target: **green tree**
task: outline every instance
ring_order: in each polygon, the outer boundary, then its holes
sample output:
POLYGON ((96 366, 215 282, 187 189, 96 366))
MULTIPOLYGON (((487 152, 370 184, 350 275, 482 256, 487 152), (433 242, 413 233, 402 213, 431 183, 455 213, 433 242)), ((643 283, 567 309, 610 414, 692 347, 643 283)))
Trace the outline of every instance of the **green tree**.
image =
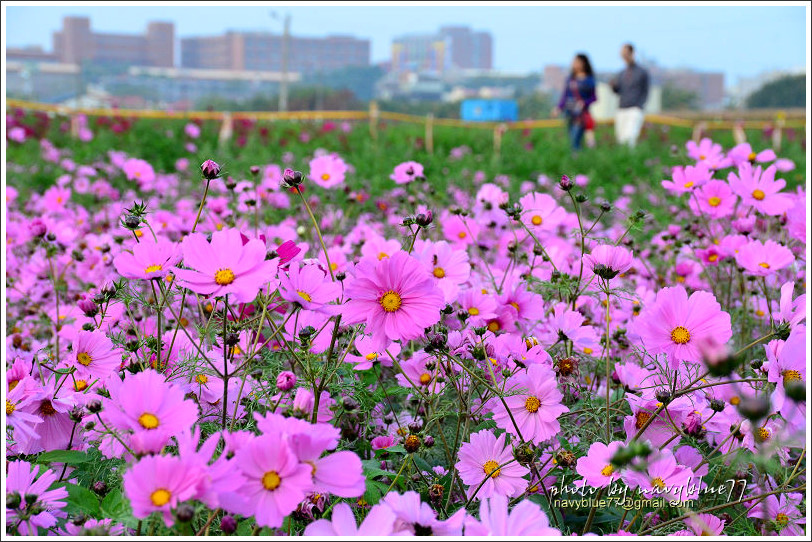
POLYGON ((746 102, 747 108, 806 108, 806 74, 798 75, 782 77, 763 86, 758 90, 754 92, 747 98, 746 102))

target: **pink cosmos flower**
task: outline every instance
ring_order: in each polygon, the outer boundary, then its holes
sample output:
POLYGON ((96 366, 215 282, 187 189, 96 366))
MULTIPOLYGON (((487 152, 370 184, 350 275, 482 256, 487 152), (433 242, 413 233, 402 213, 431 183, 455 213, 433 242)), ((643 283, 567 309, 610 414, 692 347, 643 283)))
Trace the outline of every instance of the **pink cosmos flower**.
POLYGON ((764 242, 753 240, 748 243, 741 246, 736 254, 736 262, 750 274, 757 276, 768 276, 790 265, 795 261, 795 257, 790 249, 770 239, 764 242))
POLYGON ((547 194, 533 192, 522 197, 518 202, 522 207, 521 222, 537 235, 541 232, 544 232, 553 230, 566 219, 567 213, 563 208, 559 206, 553 197, 547 194))
POLYGON ((508 498, 497 494, 488 499, 483 499, 480 505, 479 521, 472 517, 465 518, 465 536, 527 537, 531 536, 560 537, 562 532, 554 528, 550 527, 548 518, 538 505, 527 499, 523 500, 509 511, 508 506, 508 498))
POLYGON ((172 510, 185 501, 195 498, 201 473, 192 471, 186 463, 178 457, 154 455, 143 457, 124 474, 123 481, 124 492, 130 502, 134 517, 144 519, 154 512, 161 512, 166 525, 170 527, 174 524, 172 510))
POLYGON ((438 394, 442 392, 445 384, 437 379, 441 376, 441 370, 432 357, 423 352, 421 351, 414 354, 409 360, 399 362, 403 374, 399 373, 395 376, 400 386, 411 387, 413 383, 425 394, 438 394), (435 365, 433 369, 428 369, 427 364, 431 362, 435 365), (408 377, 411 382, 405 378, 408 377))
POLYGON ((746 162, 739 166, 738 172, 731 172, 728 176, 728 181, 733 191, 741 197, 744 204, 751 206, 763 214, 771 216, 780 216, 794 206, 790 195, 780 193, 787 183, 784 179, 775 180, 777 168, 773 164, 762 172, 761 166, 755 167, 746 162))
POLYGON ((392 492, 387 494, 381 503, 389 508, 395 514, 396 518, 393 530, 397 533, 402 533, 408 536, 461 536, 463 525, 466 515, 465 509, 461 508, 447 520, 443 521, 438 520, 435 513, 429 504, 422 502, 419 494, 413 491, 409 491, 403 494, 392 492))
POLYGON ((417 259, 421 261, 423 265, 433 276, 438 287, 443 291, 446 303, 452 303, 457 297, 460 286, 466 282, 470 275, 471 267, 469 263, 469 256, 466 251, 455 249, 446 240, 435 243, 426 242, 416 254, 417 259))
POLYGON ((806 383, 806 358, 805 354, 806 334, 806 326, 798 325, 790 334, 777 356, 772 356, 769 348, 765 345, 768 360, 767 369, 767 381, 776 384, 776 388, 771 398, 772 408, 777 411, 781 410, 786 400, 785 386, 791 382, 797 382, 806 383))
POLYGON ((672 169, 672 180, 665 180, 661 181, 662 186, 668 191, 679 194, 689 192, 703 185, 711 179, 712 174, 709 168, 703 164, 699 164, 695 166, 677 166, 672 169))
POLYGON ((667 354, 671 369, 679 369, 680 361, 697 362, 702 361, 702 354, 697 345, 707 340, 724 345, 732 336, 732 332, 730 315, 722 310, 712 293, 701 291, 694 292, 689 298, 686 289, 680 286, 661 289, 657 294, 654 304, 645 308, 635 322, 635 329, 643 345, 650 354, 667 354))
POLYGON ((142 236, 139 242, 132 247, 132 252, 121 252, 113 261, 117 271, 126 278, 141 279, 147 280, 164 277, 180 262, 181 254, 176 244, 162 237, 158 238, 157 242, 150 236, 142 236))
POLYGON ((61 509, 67 505, 68 491, 63 487, 48 490, 57 480, 56 473, 46 468, 38 478, 39 467, 20 460, 7 463, 6 486, 7 499, 13 495, 20 496, 20 504, 18 509, 6 508, 6 523, 9 534, 14 534, 9 528, 15 524, 18 534, 25 536, 34 536, 41 534, 39 528, 47 529, 56 525, 58 518, 64 518, 65 514, 61 509), (18 522, 19 514, 36 505, 40 511, 23 521, 18 522), (28 502, 28 494, 36 497, 34 502, 28 502))
POLYGON ((646 471, 641 472, 631 469, 624 470, 622 476, 623 481, 632 489, 639 488, 642 496, 647 499, 662 497, 669 501, 680 501, 696 499, 698 495, 698 491, 691 492, 690 481, 694 476, 690 469, 678 464, 673 454, 667 448, 658 452, 657 456, 649 459, 646 471))
POLYGON ((193 123, 188 123, 184 129, 185 134, 190 138, 195 139, 199 137, 201 132, 200 127, 193 123))
POLYGON ((325 537, 340 536, 372 536, 379 537, 392 535, 395 521, 395 515, 390 508, 384 505, 376 505, 371 508, 361 525, 356 525, 356 519, 349 505, 343 502, 335 505, 332 510, 331 520, 320 519, 308 525, 305 529, 304 535, 325 537))
POLYGON ((806 319, 806 294, 802 294, 793 299, 793 294, 795 283, 791 281, 783 284, 780 291, 779 310, 774 312, 774 317, 777 322, 782 322, 787 324, 792 328, 806 319))
POLYGON ((350 300, 343 306, 347 323, 366 322, 366 329, 377 345, 384 346, 388 341, 416 339, 424 334, 424 329, 438 322, 440 318, 440 310, 444 305, 444 298, 441 290, 436 287, 430 275, 417 260, 402 250, 378 262, 362 260, 356 268, 355 278, 345 288, 345 294, 350 300))
POLYGON ((106 379, 111 373, 119 369, 122 363, 121 353, 115 349, 112 342, 102 331, 90 331, 80 330, 73 342, 70 362, 76 369, 80 377, 88 376, 102 380, 106 379))
POLYGON ((732 164, 731 160, 725 156, 721 145, 708 138, 702 138, 698 145, 693 141, 687 141, 686 146, 689 157, 707 166, 711 169, 716 170, 727 168, 732 164))
POLYGON ((533 364, 524 372, 512 377, 509 383, 509 390, 520 393, 503 398, 504 403, 498 399, 492 399, 490 405, 497 426, 522 439, 538 444, 552 437, 560 431, 558 416, 570 410, 561 403, 563 396, 558 389, 555 374, 551 368, 538 364, 533 364), (505 403, 512 414, 512 419, 505 407, 505 403), (515 420, 519 433, 513 422, 515 420))
POLYGON ((317 157, 310 161, 309 165, 310 169, 309 177, 318 185, 324 188, 331 188, 344 182, 348 166, 341 158, 336 155, 326 155, 317 157))
MULTIPOLYGON (((194 401, 185 399, 184 390, 180 387, 165 381, 164 376, 151 369, 125 377, 123 381, 116 376, 109 377, 106 384, 111 397, 102 399, 104 407, 101 416, 107 424, 120 431, 133 432, 130 445, 136 450, 159 452, 172 436, 189 429, 197 420, 198 408, 194 401)), ((118 456, 118 451, 122 449, 118 442, 110 438, 113 454, 118 456)))
POLYGON ((795 495, 789 494, 771 495, 756 504, 748 513, 748 517, 760 519, 773 523, 777 532, 781 536, 804 536, 806 519, 800 507, 802 498, 802 494, 795 495))
POLYGON ((614 455, 623 444, 619 441, 615 441, 608 444, 608 445, 598 442, 593 443, 588 450, 587 455, 578 459, 576 470, 583 478, 583 483, 594 488, 601 488, 609 485, 618 478, 618 474, 615 469, 611 464, 611 460, 614 455))
POLYGON ((338 436, 335 429, 325 424, 312 425, 308 424, 302 431, 292 435, 289 439, 290 448, 299 461, 310 466, 315 491, 319 493, 328 493, 344 498, 359 497, 363 495, 366 490, 366 483, 360 458, 354 452, 346 450, 329 453, 322 457, 323 452, 335 448, 338 436))
POLYGON ((480 227, 476 220, 452 214, 446 210, 441 216, 438 222, 442 227, 443 236, 457 249, 464 249, 469 245, 473 244, 477 241, 480 231, 480 227))
POLYGON ((284 300, 297 303, 305 309, 332 314, 337 307, 328 304, 341 297, 341 283, 331 281, 329 276, 317 265, 304 265, 300 267, 297 262, 289 264, 288 273, 280 273, 279 277, 280 283, 280 294, 284 300))
POLYGON ((124 162, 122 168, 128 180, 134 180, 138 182, 139 186, 145 185, 150 186, 155 180, 156 176, 153 167, 147 162, 143 160, 134 158, 130 158, 124 162))
POLYGON ((488 321, 497 317, 496 311, 497 307, 496 300, 491 296, 477 289, 467 289, 460 294, 458 301, 462 308, 467 312, 469 316, 467 321, 469 326, 475 327, 483 325, 488 321))
POLYGON ((354 345, 359 354, 358 356, 349 352, 345 358, 346 362, 354 364, 354 370, 360 371, 372 368, 374 362, 379 362, 385 366, 392 366, 392 362, 389 356, 390 353, 396 360, 401 349, 399 344, 392 342, 377 351, 373 340, 369 336, 365 336, 355 338, 354 345))
POLYGON ((505 441, 506 433, 502 433, 497 439, 491 430, 483 430, 476 433, 472 433, 468 442, 461 445, 459 452, 459 461, 455 465, 464 484, 469 486, 467 495, 470 499, 476 491, 476 498, 484 499, 497 495, 509 497, 514 497, 522 493, 528 484, 523 477, 529 474, 529 470, 517 462, 510 462, 513 458, 512 450, 506 447, 505 441))
POLYGON ((42 196, 41 201, 43 206, 46 211, 57 212, 64 210, 71 197, 71 190, 67 188, 55 185, 46 190, 42 196))
POLYGON ((219 297, 231 294, 236 301, 246 303, 252 301, 262 287, 270 282, 275 282, 278 260, 265 261, 266 251, 264 243, 257 239, 252 239, 243 245, 240 231, 235 228, 213 232, 211 243, 207 242, 205 235, 197 233, 185 237, 182 243, 184 263, 189 269, 176 267, 172 269, 179 281, 180 285, 200 294, 219 297))
POLYGON ((711 514, 697 514, 684 520, 684 522, 688 528, 687 530, 678 531, 672 534, 672 536, 718 536, 723 535, 723 531, 725 523, 719 518, 711 514))
POLYGON ((553 312, 546 324, 544 332, 541 337, 546 343, 551 345, 562 339, 572 341, 574 350, 589 355, 599 355, 600 347, 598 333, 592 325, 583 325, 586 319, 580 312, 569 310, 567 303, 559 303, 554 306, 553 312))
POLYGON ((33 378, 26 375, 25 377, 19 380, 13 381, 13 385, 9 384, 6 396, 6 426, 14 429, 14 441, 33 441, 38 439, 39 435, 35 426, 43 422, 42 418, 34 413, 43 396, 39 390, 39 385, 33 378))
POLYGON ((633 261, 633 253, 625 247, 612 245, 599 245, 591 250, 590 253, 584 256, 584 263, 586 268, 592 271, 592 273, 606 280, 610 280, 620 274, 624 273, 631 268, 633 261))
POLYGON ((390 177, 396 184, 406 184, 420 178, 424 178, 424 169, 421 164, 413 161, 407 161, 396 166, 393 173, 390 177))
POLYGON ((285 517, 295 510, 298 505, 313 488, 310 465, 299 462, 285 441, 281 440, 279 436, 267 434, 256 438, 239 449, 234 456, 237 463, 247 481, 240 492, 252 506, 252 512, 258 525, 273 528, 281 526, 285 517))
POLYGON ((387 239, 379 235, 375 234, 367 239, 362 246, 361 251, 362 258, 375 259, 380 260, 388 257, 401 249, 401 244, 399 240, 387 239))
POLYGON ((750 144, 745 142, 737 145, 729 151, 728 156, 734 166, 739 167, 744 164, 751 164, 757 162, 770 162, 776 160, 776 155, 774 151, 770 149, 766 149, 758 153, 754 152, 750 144))
POLYGON ((732 215, 736 203, 738 199, 727 182, 719 180, 710 180, 694 192, 688 203, 694 214, 699 215, 704 214, 711 218, 716 219, 723 218, 732 215))

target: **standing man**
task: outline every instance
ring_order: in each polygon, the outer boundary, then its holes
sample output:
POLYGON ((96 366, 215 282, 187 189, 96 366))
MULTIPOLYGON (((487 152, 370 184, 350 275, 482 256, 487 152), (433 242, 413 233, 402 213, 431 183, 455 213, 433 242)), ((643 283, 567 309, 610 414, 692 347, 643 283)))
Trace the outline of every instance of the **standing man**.
POLYGON ((619 108, 616 115, 615 126, 616 140, 621 144, 627 144, 631 147, 635 147, 644 119, 643 109, 647 99, 649 87, 649 73, 637 64, 634 57, 634 48, 632 44, 628 43, 621 48, 621 56, 626 64, 626 69, 611 81, 611 88, 620 98, 619 108))

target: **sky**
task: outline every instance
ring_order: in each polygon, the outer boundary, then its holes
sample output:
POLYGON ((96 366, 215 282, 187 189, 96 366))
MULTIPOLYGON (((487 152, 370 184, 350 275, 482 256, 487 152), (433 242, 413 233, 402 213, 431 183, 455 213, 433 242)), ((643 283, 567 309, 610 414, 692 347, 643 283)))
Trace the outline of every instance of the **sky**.
POLYGON ((282 32, 281 18, 271 18, 271 11, 291 15, 291 34, 306 36, 348 34, 371 40, 372 62, 388 60, 392 38, 403 34, 433 32, 443 25, 463 25, 493 33, 494 69, 515 72, 539 72, 548 64, 568 64, 575 52, 589 53, 594 69, 599 72, 619 70, 622 66, 619 54, 620 45, 627 40, 634 43, 639 55, 671 68, 690 67, 702 71, 723 71, 727 85, 735 84, 741 76, 750 77, 766 71, 806 67, 806 33, 807 15, 805 6, 764 6, 722 5, 715 7, 694 5, 652 6, 633 5, 621 6, 533 6, 493 6, 434 5, 414 6, 290 5, 214 6, 168 5, 163 3, 128 7, 63 5, 55 6, 7 6, 5 21, 7 46, 39 45, 50 51, 52 32, 60 28, 63 15, 90 16, 92 30, 101 32, 142 33, 148 21, 162 20, 175 22, 177 37, 220 34, 227 30, 260 30, 282 32))

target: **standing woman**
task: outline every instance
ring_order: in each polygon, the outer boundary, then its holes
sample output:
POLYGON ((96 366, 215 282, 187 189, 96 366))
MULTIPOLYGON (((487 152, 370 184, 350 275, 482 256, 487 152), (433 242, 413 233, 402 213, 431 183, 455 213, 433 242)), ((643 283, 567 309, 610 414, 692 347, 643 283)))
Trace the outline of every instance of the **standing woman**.
POLYGON ((577 151, 581 148, 581 144, 585 131, 594 129, 594 121, 589 112, 589 106, 596 101, 595 86, 595 81, 592 68, 588 57, 584 54, 577 54, 573 60, 570 74, 558 105, 552 111, 553 117, 557 117, 561 112, 565 113, 571 146, 573 151, 577 151))

